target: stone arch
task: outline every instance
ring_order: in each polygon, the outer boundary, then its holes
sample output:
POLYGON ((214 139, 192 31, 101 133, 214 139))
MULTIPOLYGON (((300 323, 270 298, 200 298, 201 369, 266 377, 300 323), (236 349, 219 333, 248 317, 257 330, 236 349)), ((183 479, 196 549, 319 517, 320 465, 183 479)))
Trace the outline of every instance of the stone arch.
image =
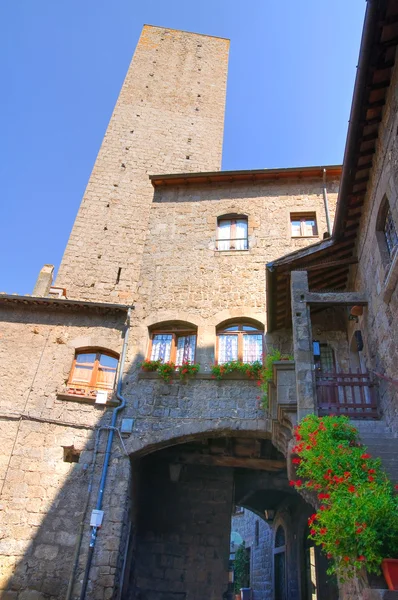
POLYGON ((214 314, 212 320, 211 318, 211 323, 215 326, 219 325, 230 320, 253 320, 259 323, 261 323, 264 328, 266 327, 266 314, 264 310, 260 310, 252 307, 245 306, 238 308, 225 309, 219 312, 214 314))
POLYGON ((151 437, 141 436, 131 437, 126 444, 126 449, 131 458, 138 458, 165 448, 171 446, 188 442, 201 437, 226 437, 239 434, 248 437, 259 437, 265 439, 271 439, 271 435, 269 422, 265 419, 252 420, 248 421, 232 419, 220 419, 216 421, 213 419, 205 419, 198 421, 191 420, 177 425, 171 424, 167 429, 163 429, 156 432, 151 432, 151 437))

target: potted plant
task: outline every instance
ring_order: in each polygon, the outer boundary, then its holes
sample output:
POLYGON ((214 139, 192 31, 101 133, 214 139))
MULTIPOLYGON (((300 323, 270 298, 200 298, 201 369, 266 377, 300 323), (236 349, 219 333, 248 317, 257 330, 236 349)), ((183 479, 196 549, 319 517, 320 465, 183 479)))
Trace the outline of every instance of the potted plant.
POLYGON ((179 376, 180 380, 185 380, 189 377, 197 374, 200 368, 200 364, 192 363, 192 364, 185 360, 181 365, 176 366, 172 361, 165 362, 158 360, 150 360, 146 359, 140 365, 142 370, 148 372, 156 372, 165 382, 170 383, 173 376, 177 373, 179 376))
POLYGON ((225 363, 212 365, 211 368, 211 372, 212 378, 219 380, 223 379, 224 376, 233 373, 239 373, 246 376, 250 379, 259 379, 261 371, 263 367, 262 363, 259 361, 255 361, 251 363, 246 363, 241 361, 235 360, 237 361, 229 361, 225 363))
POLYGON ((293 360, 293 356, 289 354, 284 354, 278 349, 271 346, 269 350, 265 357, 264 366, 261 371, 260 381, 260 385, 262 392, 262 405, 264 409, 268 409, 268 384, 272 381, 273 377, 273 364, 278 361, 289 360, 293 360))
MULTIPOLYGON (((295 430, 296 446, 292 449, 295 455, 292 461, 296 467, 297 479, 289 483, 297 488, 305 488, 317 495, 318 509, 309 519, 310 537, 326 554, 332 562, 329 573, 337 571, 341 580, 359 575, 364 566, 368 572, 379 573, 384 558, 398 557, 398 505, 397 496, 393 486, 381 468, 380 459, 373 459, 359 441, 358 431, 350 424, 348 417, 339 416, 319 417, 309 414, 295 430)), ((394 574, 398 571, 396 560, 393 565, 394 574)))
POLYGON ((248 554, 245 545, 244 541, 237 549, 235 554, 234 565, 234 582, 235 600, 240 600, 241 596, 240 590, 244 588, 249 586, 249 573, 250 563, 248 554))
POLYGON ((182 364, 177 366, 176 370, 179 376, 180 380, 185 380, 189 377, 195 376, 199 371, 200 367, 200 365, 195 363, 191 363, 185 360, 182 364))

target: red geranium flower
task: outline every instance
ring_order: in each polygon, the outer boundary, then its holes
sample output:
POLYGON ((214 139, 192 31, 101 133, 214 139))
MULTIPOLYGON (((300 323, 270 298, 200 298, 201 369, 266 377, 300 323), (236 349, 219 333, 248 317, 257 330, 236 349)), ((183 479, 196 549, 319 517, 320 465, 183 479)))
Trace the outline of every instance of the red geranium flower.
POLYGON ((363 459, 367 459, 371 458, 371 455, 367 453, 365 453, 361 455, 362 460, 363 459))
POLYGON ((311 529, 310 532, 311 535, 316 535, 316 530, 315 529, 311 529))
POLYGON ((349 562, 350 558, 348 556, 344 556, 343 559, 345 562, 349 562))
POLYGON ((364 561, 366 560, 365 557, 366 556, 360 555, 358 558, 359 561, 364 561))
POLYGON ((348 491, 351 493, 354 493, 356 490, 355 486, 352 485, 348 487, 348 491))
POLYGON ((293 464, 299 464, 301 463, 301 459, 299 458, 293 458, 292 461, 293 464))

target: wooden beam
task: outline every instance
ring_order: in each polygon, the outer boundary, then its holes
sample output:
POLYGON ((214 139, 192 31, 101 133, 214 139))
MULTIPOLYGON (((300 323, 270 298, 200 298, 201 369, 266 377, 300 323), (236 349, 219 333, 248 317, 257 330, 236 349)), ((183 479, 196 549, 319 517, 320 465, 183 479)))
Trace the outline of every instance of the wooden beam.
POLYGON ((380 100, 371 101, 370 100, 366 106, 366 109, 372 109, 380 107, 383 107, 385 104, 385 99, 378 99, 380 100))
POLYGON ((358 263, 358 258, 347 258, 347 259, 331 261, 312 265, 306 266, 300 266, 300 268, 295 270, 300 270, 313 271, 331 267, 334 267, 343 265, 354 264, 358 263))
POLYGON ((376 140, 378 136, 378 132, 376 132, 371 134, 365 135, 361 138, 360 137, 359 144, 361 145, 363 143, 371 141, 376 140))
POLYGON ((350 306, 357 305, 366 306, 368 303, 367 295, 359 292, 328 293, 305 292, 305 299, 307 303, 313 305, 322 304, 350 306))
POLYGON ((170 461, 176 462, 182 464, 186 464, 210 466, 228 467, 235 468, 244 468, 267 471, 279 471, 286 468, 286 461, 282 460, 255 458, 243 458, 239 457, 192 453, 177 453, 174 455, 170 454, 170 461))

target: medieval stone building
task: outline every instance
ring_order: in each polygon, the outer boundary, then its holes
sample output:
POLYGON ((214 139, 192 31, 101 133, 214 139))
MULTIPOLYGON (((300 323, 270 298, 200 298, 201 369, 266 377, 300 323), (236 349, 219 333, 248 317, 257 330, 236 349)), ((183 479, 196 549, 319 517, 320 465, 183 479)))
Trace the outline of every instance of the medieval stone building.
POLYGON ((337 584, 326 577, 326 559, 308 545, 306 531, 311 506, 288 484, 289 448, 293 425, 307 413, 331 411, 330 398, 323 394, 322 370, 325 364, 347 374, 360 372, 367 391, 350 405, 338 406, 338 389, 332 409, 354 417, 365 441, 394 478, 398 422, 398 396, 393 367, 397 365, 398 190, 398 70, 395 59, 398 36, 398 1, 369 2, 343 167, 327 166, 220 172, 229 42, 223 39, 150 26, 144 28, 100 150, 54 284, 51 264, 42 269, 32 296, 1 295, 0 512, 0 595, 5 600, 77 599, 220 600, 228 588, 231 515, 236 505, 250 511, 268 542, 263 572, 254 585, 254 600, 338 599, 337 584), (295 360, 275 362, 268 411, 259 404, 256 382, 239 373, 214 380, 210 366, 230 360, 256 361, 273 346, 293 355, 295 360), (180 380, 176 372, 169 383, 140 367, 144 359, 200 363, 199 374, 180 380), (361 315, 349 320, 353 305, 361 315))

